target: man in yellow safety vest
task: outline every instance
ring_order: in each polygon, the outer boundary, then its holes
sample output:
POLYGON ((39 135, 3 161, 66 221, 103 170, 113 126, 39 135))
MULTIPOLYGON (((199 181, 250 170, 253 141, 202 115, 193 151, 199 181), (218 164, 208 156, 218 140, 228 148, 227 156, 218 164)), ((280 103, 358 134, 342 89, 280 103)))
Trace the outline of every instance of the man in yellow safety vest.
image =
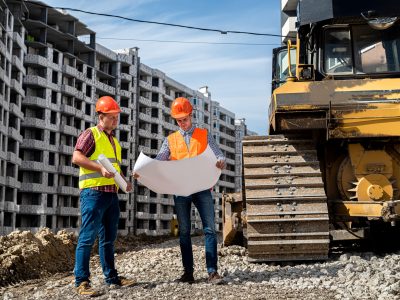
MULTIPOLYGON (((92 296, 96 295, 97 291, 90 286, 90 278, 89 263, 91 250, 97 236, 99 237, 99 250, 100 260, 107 285, 126 286, 132 286, 135 281, 118 276, 114 261, 114 244, 117 234, 119 215, 118 187, 114 179, 114 174, 106 170, 97 160, 100 154, 104 154, 110 161, 116 170, 122 175, 120 166, 121 160, 121 147, 113 132, 117 128, 120 109, 118 104, 111 96, 103 96, 96 102, 96 111, 98 115, 98 125, 87 129, 80 135, 75 146, 72 162, 80 167, 79 178, 81 219, 81 225, 75 259, 75 285, 78 294, 92 296)), ((132 191, 132 185, 128 181, 127 191, 132 191)))

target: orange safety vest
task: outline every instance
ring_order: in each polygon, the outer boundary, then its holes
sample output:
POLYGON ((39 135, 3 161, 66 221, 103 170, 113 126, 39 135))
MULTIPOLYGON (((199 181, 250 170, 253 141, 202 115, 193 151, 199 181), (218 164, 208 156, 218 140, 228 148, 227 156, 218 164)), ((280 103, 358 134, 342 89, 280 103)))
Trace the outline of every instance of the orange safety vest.
POLYGON ((208 138, 207 129, 195 128, 190 141, 189 147, 187 146, 183 137, 181 133, 177 131, 173 133, 168 136, 168 141, 170 152, 170 160, 179 160, 196 156, 202 153, 206 148, 208 144, 208 138))

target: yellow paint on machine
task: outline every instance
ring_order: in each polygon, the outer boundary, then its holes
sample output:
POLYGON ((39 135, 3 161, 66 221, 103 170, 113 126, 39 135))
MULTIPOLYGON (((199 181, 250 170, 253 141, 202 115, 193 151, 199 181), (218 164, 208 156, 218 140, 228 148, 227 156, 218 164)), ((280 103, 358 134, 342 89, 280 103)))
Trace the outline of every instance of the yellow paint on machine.
POLYGON ((355 94, 358 92, 372 92, 371 97, 378 99, 383 95, 388 99, 399 99, 400 95, 400 79, 396 78, 386 78, 384 79, 363 79, 337 80, 329 79, 321 81, 288 81, 274 91, 274 95, 285 94, 309 93, 310 100, 320 100, 324 99, 326 100, 336 98, 337 95, 332 93, 349 92, 354 92, 355 94), (375 93, 380 90, 383 93, 375 93))
POLYGON ((332 203, 335 216, 346 216, 361 217, 365 217, 378 218, 382 216, 382 209, 385 203, 381 202, 368 202, 346 201, 336 201, 332 203))
POLYGON ((384 136, 400 136, 400 79, 396 78, 387 78, 385 79, 364 79, 338 80, 328 79, 323 81, 305 82, 288 82, 275 90, 273 94, 270 112, 270 120, 274 120, 275 114, 277 113, 325 110, 330 123, 329 134, 329 138, 365 137, 384 136))
POLYGON ((400 215, 400 200, 394 201, 377 202, 373 201, 368 202, 348 201, 332 201, 330 204, 331 209, 336 217, 347 217, 349 216, 354 217, 358 217, 377 218, 386 217, 387 208, 391 207, 394 215, 400 215))
POLYGON ((341 138, 345 136, 400 136, 400 103, 371 103, 359 110, 345 111, 335 111, 333 112, 335 124, 335 128, 329 131, 329 135, 334 138, 335 137, 341 138))

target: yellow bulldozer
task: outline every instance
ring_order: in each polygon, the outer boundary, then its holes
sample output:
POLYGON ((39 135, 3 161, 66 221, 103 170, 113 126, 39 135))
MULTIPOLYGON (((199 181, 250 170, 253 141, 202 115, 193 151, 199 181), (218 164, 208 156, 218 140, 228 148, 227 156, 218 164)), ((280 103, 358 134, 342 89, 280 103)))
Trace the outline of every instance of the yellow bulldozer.
POLYGON ((273 54, 272 94, 269 113, 269 135, 245 137, 243 141, 243 193, 223 196, 223 239, 225 246, 243 239, 248 249, 248 259, 255 262, 265 261, 318 260, 327 259, 331 241, 336 239, 365 238, 373 225, 382 224, 383 228, 395 226, 400 217, 400 22, 400 7, 395 0, 376 1, 372 0, 300 0, 297 9, 297 42, 275 50, 273 54))

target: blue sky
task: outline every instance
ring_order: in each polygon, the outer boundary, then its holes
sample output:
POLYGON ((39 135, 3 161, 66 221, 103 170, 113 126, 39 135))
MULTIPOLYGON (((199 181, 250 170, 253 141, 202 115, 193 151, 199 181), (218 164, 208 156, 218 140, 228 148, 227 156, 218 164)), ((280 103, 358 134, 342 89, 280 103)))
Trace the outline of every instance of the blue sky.
MULTIPOLYGON (((176 80, 193 89, 208 85, 213 99, 229 110, 235 113, 237 118, 245 118, 249 129, 266 135, 268 124, 268 108, 270 96, 271 66, 271 57, 272 49, 280 45, 280 37, 257 36, 238 34, 224 34, 139 23, 73 12, 68 12, 78 18, 96 32, 97 42, 111 49, 138 47, 141 61, 153 68, 157 68, 176 80), (189 43, 175 43, 147 42, 138 40, 152 40, 221 43, 251 43, 272 45, 236 45, 189 43), (134 39, 136 40, 114 40, 109 38, 134 39)), ((206 0, 198 1, 176 0, 137 0, 133 1, 121 0, 106 1, 80 0, 44 0, 48 5, 60 7, 70 7, 89 11, 113 14, 139 19, 226 30, 246 31, 263 33, 280 34, 280 0, 274 0, 206 0)))

